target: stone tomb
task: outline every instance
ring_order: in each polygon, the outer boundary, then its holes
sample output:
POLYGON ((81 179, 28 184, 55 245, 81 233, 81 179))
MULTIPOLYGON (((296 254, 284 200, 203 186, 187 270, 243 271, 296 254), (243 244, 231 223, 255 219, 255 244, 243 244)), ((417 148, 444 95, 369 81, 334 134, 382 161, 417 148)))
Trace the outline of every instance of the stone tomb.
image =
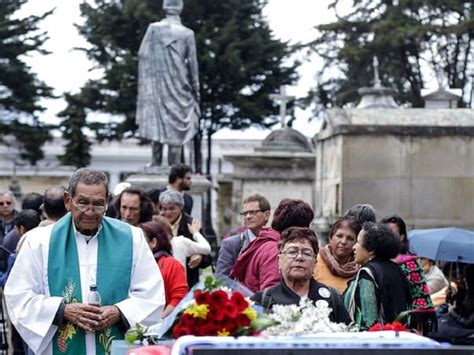
POLYGON ((426 228, 452 226, 474 229, 474 111, 469 109, 419 109, 379 108, 369 109, 353 108, 349 109, 335 109, 328 111, 321 131, 315 136, 316 146, 316 212, 317 231, 323 230, 350 207, 358 203, 370 203, 376 208, 378 218, 396 213, 406 220, 409 227, 426 228))

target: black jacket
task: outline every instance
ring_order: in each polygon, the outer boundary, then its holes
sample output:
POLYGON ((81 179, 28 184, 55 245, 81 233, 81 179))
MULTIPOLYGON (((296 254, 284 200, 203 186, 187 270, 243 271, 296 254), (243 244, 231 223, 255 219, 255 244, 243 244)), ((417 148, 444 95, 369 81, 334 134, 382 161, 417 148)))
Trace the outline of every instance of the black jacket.
MULTIPOLYGON (((337 290, 310 278, 310 288, 308 298, 312 300, 315 303, 320 300, 327 301, 332 311, 329 318, 333 322, 350 324, 351 320, 349 314, 344 306, 337 290)), ((300 300, 300 296, 293 292, 286 284, 282 278, 280 283, 273 287, 255 293, 252 299, 258 304, 269 310, 276 304, 283 305, 299 304, 300 300)))

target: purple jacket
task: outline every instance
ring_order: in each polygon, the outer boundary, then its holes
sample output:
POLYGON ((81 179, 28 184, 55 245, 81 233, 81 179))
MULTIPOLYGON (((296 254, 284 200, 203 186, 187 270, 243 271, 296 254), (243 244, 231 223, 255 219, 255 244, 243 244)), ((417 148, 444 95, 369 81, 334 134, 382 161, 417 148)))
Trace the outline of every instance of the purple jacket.
POLYGON ((279 255, 278 243, 280 240, 280 234, 276 231, 268 227, 263 227, 257 238, 250 243, 245 251, 240 255, 231 271, 230 276, 237 279, 252 291, 256 292, 275 285, 280 282, 280 275, 278 265, 278 253, 279 255))

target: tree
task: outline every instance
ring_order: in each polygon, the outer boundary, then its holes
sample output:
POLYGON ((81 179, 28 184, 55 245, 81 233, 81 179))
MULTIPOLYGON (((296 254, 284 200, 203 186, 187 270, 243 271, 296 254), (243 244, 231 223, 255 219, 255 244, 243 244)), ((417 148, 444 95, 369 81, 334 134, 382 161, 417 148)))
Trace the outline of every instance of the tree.
POLYGON ((41 98, 52 97, 52 89, 36 77, 22 59, 22 57, 33 52, 46 53, 41 47, 47 39, 47 34, 38 32, 38 23, 53 11, 48 12, 41 16, 30 16, 22 19, 14 18, 14 14, 27 0, 1 0, 0 5, 0 133, 0 143, 6 143, 5 138, 11 134, 15 137, 20 149, 20 157, 34 164, 44 156, 42 149, 44 142, 50 139, 49 127, 39 122, 37 114, 45 109, 38 103, 41 98))
MULTIPOLYGON (((285 67, 283 64, 291 53, 291 49, 287 44, 274 39, 261 13, 266 2, 259 0, 187 0, 182 15, 183 24, 195 31, 201 86, 201 133, 208 138, 210 152, 211 136, 222 127, 241 129, 251 125, 270 126, 276 122, 278 109, 269 98, 269 94, 277 91, 280 85, 289 84, 297 79, 296 72, 297 62, 285 67)), ((139 46, 149 24, 162 18, 161 2, 154 0, 125 0, 119 1, 97 0, 94 6, 85 2, 81 6, 81 11, 86 20, 80 31, 92 46, 86 52, 89 58, 105 71, 101 80, 89 81, 84 88, 83 97, 88 109, 114 114, 118 119, 106 124, 95 124, 99 138, 121 139, 133 135, 136 129, 135 120, 138 64, 137 59, 139 46)), ((211 170, 209 161, 207 171, 211 170)))
MULTIPOLYGON (((335 22, 319 26, 320 36, 309 45, 325 59, 325 65, 319 76, 318 93, 320 104, 325 107, 339 106, 358 100, 357 89, 370 84, 369 78, 373 78, 371 62, 374 55, 378 57, 380 64, 381 80, 386 86, 393 87, 398 93, 396 99, 401 103, 410 103, 415 107, 422 107, 421 90, 432 78, 426 68, 446 79, 448 87, 466 90, 469 77, 469 65, 473 60, 474 23, 472 2, 460 0, 434 0, 428 1, 396 0, 353 0, 350 13, 339 17, 335 22), (341 76, 334 77, 335 68, 339 69, 341 76)), ((331 5, 336 12, 338 5, 350 3, 336 0, 331 5)))
POLYGON ((84 108, 84 104, 79 95, 65 94, 65 99, 67 103, 67 108, 58 114, 59 117, 65 117, 60 126, 63 136, 67 141, 64 154, 57 157, 63 164, 72 165, 78 168, 87 166, 90 164, 91 156, 89 152, 91 144, 89 140, 82 130, 86 128, 87 124, 86 120, 87 114, 84 108))

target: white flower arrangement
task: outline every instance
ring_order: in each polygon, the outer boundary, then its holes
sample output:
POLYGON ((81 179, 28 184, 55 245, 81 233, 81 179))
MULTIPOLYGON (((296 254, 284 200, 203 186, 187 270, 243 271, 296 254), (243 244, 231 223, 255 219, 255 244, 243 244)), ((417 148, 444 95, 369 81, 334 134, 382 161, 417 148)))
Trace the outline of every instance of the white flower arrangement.
POLYGON ((273 305, 272 312, 267 316, 280 324, 265 329, 264 334, 272 336, 294 336, 309 335, 317 333, 325 333, 346 332, 351 331, 350 327, 343 323, 335 323, 330 321, 329 316, 332 310, 326 301, 317 301, 315 305, 310 299, 301 300, 299 305, 273 305))

